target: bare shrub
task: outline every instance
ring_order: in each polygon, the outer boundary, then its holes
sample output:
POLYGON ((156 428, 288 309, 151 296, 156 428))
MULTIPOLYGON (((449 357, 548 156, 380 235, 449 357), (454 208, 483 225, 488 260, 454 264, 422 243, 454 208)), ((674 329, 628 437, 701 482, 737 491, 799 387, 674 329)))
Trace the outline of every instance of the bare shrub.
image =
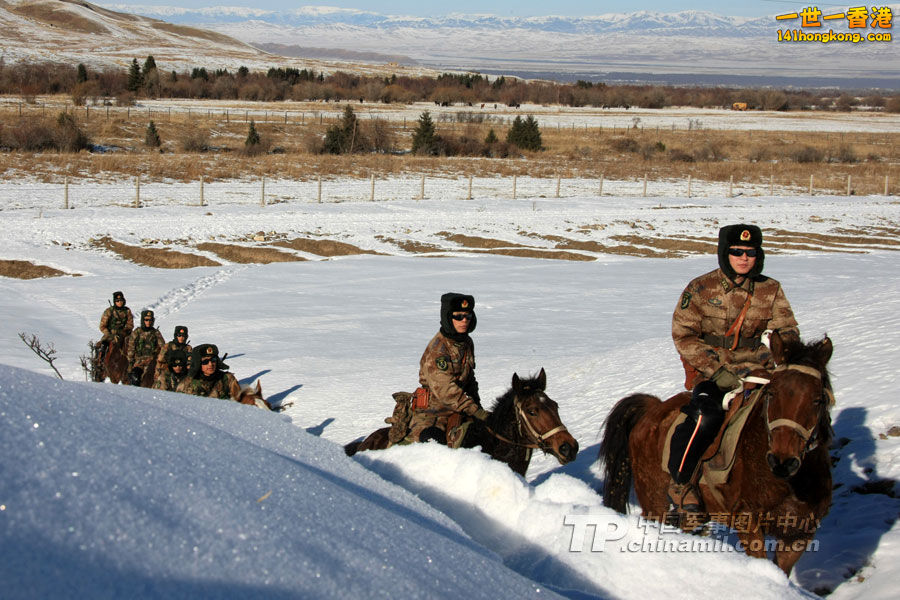
POLYGON ((669 151, 668 156, 670 161, 675 162, 680 162, 689 163, 694 162, 694 157, 689 153, 680 148, 674 148, 669 151))
POLYGON ((621 138, 615 138, 611 144, 614 149, 621 152, 640 152, 640 145, 637 140, 629 137, 623 137, 621 138))
POLYGON ((179 145, 184 152, 202 153, 210 150, 209 141, 209 135, 207 131, 197 129, 193 129, 185 132, 179 141, 179 145))
POLYGON ((813 163, 822 162, 824 159, 824 152, 817 148, 807 145, 802 145, 792 149, 787 153, 787 157, 797 163, 813 163))
POLYGON ((859 159, 852 146, 845 144, 841 144, 837 149, 831 148, 829 150, 828 162, 833 162, 848 163, 850 164, 859 162, 859 159))

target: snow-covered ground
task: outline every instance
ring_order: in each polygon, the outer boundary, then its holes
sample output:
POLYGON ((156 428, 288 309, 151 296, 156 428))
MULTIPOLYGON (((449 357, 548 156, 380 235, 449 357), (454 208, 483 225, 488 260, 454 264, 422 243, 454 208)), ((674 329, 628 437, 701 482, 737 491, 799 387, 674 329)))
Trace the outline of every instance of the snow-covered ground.
POLYGON ((854 492, 859 485, 900 478, 900 438, 887 433, 900 422, 893 392, 899 387, 893 338, 900 332, 895 250, 900 232, 900 206, 894 197, 715 196, 689 199, 674 193, 651 198, 580 195, 512 200, 507 193, 478 193, 472 201, 434 190, 419 202, 406 193, 374 202, 281 202, 267 207, 208 194, 206 208, 166 199, 165 187, 141 209, 128 208, 131 198, 100 189, 68 211, 60 208, 59 186, 0 184, 0 219, 5 239, 0 259, 30 260, 74 276, 30 280, 0 279, 0 481, 0 571, 5 597, 532 597, 609 598, 708 597, 789 598, 832 589, 831 598, 896 598, 900 536, 896 524, 900 501, 886 494, 854 492), (596 458, 601 423, 616 400, 633 391, 670 395, 682 384, 682 371, 669 334, 671 313, 687 280, 716 266, 713 254, 654 259, 578 249, 589 261, 553 260, 468 252, 449 235, 463 234, 557 252, 556 240, 638 245, 662 239, 712 240, 721 224, 755 221, 779 247, 767 256, 766 273, 782 281, 807 340, 829 333, 836 349, 830 365, 837 401, 833 416, 836 438, 850 440, 836 451, 834 506, 818 532, 819 549, 802 557, 789 581, 769 562, 747 558, 727 543, 708 551, 632 552, 628 543, 661 537, 689 545, 695 538, 647 527, 634 514, 625 522, 601 506, 596 458), (380 426, 393 407, 392 392, 416 387, 419 356, 438 326, 439 295, 450 290, 475 294, 479 322, 475 338, 482 395, 488 399, 506 392, 512 375, 547 370, 549 395, 559 402, 561 417, 582 446, 578 459, 567 466, 537 455, 524 480, 476 452, 422 445, 345 458, 339 446, 380 426), (151 306, 167 340, 176 325, 188 325, 193 343, 218 343, 240 381, 260 381, 269 400, 294 404, 282 414, 179 395, 84 382, 78 356, 85 353, 112 291, 122 289, 134 311, 151 306), (328 258, 284 249, 308 261, 261 265, 231 263, 194 245, 209 240, 247 245, 259 231, 268 238, 328 238, 382 253, 328 258), (147 243, 214 258, 221 266, 177 270, 142 267, 89 243, 104 235, 135 246, 147 243), (592 547, 572 539, 578 515, 622 527, 625 537, 592 547), (56 348, 64 383, 19 341, 17 332, 33 333, 56 348), (434 244, 439 249, 421 256, 400 249, 403 241, 434 244), (832 237, 789 244, 787 232, 808 232, 832 237))

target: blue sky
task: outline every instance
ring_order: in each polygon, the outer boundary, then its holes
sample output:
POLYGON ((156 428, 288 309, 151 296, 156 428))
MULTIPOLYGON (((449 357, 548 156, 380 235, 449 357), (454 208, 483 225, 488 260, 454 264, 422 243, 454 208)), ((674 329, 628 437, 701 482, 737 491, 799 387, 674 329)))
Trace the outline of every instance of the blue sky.
POLYGON ((812 2, 808 0, 749 0, 741 2, 702 1, 682 2, 664 1, 578 0, 450 0, 441 2, 425 0, 368 1, 362 0, 222 0, 109 0, 100 4, 139 5, 163 5, 188 7, 231 6, 249 6, 273 10, 287 10, 306 5, 318 5, 360 9, 385 14, 397 14, 423 16, 437 16, 453 12, 472 13, 490 13, 503 16, 587 15, 644 10, 667 12, 695 9, 733 16, 757 16, 772 15, 795 11, 807 6, 815 5, 821 7, 846 7, 852 5, 829 2, 812 2))

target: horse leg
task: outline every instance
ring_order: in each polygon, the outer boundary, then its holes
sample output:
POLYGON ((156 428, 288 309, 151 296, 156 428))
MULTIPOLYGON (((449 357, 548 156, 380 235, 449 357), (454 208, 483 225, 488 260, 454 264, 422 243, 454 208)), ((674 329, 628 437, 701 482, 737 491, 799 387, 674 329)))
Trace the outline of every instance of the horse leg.
POLYGON ((809 543, 813 538, 812 534, 808 536, 785 538, 778 538, 775 553, 775 562, 784 572, 788 577, 793 567, 807 549, 809 543))
POLYGON ((767 558, 764 533, 761 531, 747 531, 737 532, 745 553, 749 556, 757 558, 767 558))

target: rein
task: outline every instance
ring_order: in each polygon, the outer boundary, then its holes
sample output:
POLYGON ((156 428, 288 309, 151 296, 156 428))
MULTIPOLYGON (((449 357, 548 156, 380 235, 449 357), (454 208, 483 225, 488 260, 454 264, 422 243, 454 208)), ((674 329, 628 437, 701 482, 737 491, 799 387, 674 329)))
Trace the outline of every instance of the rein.
POLYGON ((539 449, 546 451, 547 446, 544 442, 555 434, 568 430, 562 424, 542 434, 538 432, 528 419, 522 408, 522 404, 517 398, 515 404, 516 419, 519 431, 522 433, 523 426, 529 437, 536 441, 529 443, 522 443, 511 440, 496 432, 489 426, 485 424, 487 431, 497 439, 503 442, 519 447, 531 449, 539 449))
MULTIPOLYGON (((788 427, 796 432, 805 443, 803 454, 815 449, 818 445, 815 430, 806 428, 792 419, 784 418, 780 418, 773 421, 769 421, 768 412, 770 393, 766 393, 764 408, 769 440, 771 443, 772 432, 779 427, 788 427)), ((820 371, 814 368, 802 365, 787 364, 776 367, 775 372, 790 370, 797 371, 803 374, 814 377, 820 381, 822 380, 822 375, 820 371)), ((828 395, 824 390, 823 397, 828 395)))

